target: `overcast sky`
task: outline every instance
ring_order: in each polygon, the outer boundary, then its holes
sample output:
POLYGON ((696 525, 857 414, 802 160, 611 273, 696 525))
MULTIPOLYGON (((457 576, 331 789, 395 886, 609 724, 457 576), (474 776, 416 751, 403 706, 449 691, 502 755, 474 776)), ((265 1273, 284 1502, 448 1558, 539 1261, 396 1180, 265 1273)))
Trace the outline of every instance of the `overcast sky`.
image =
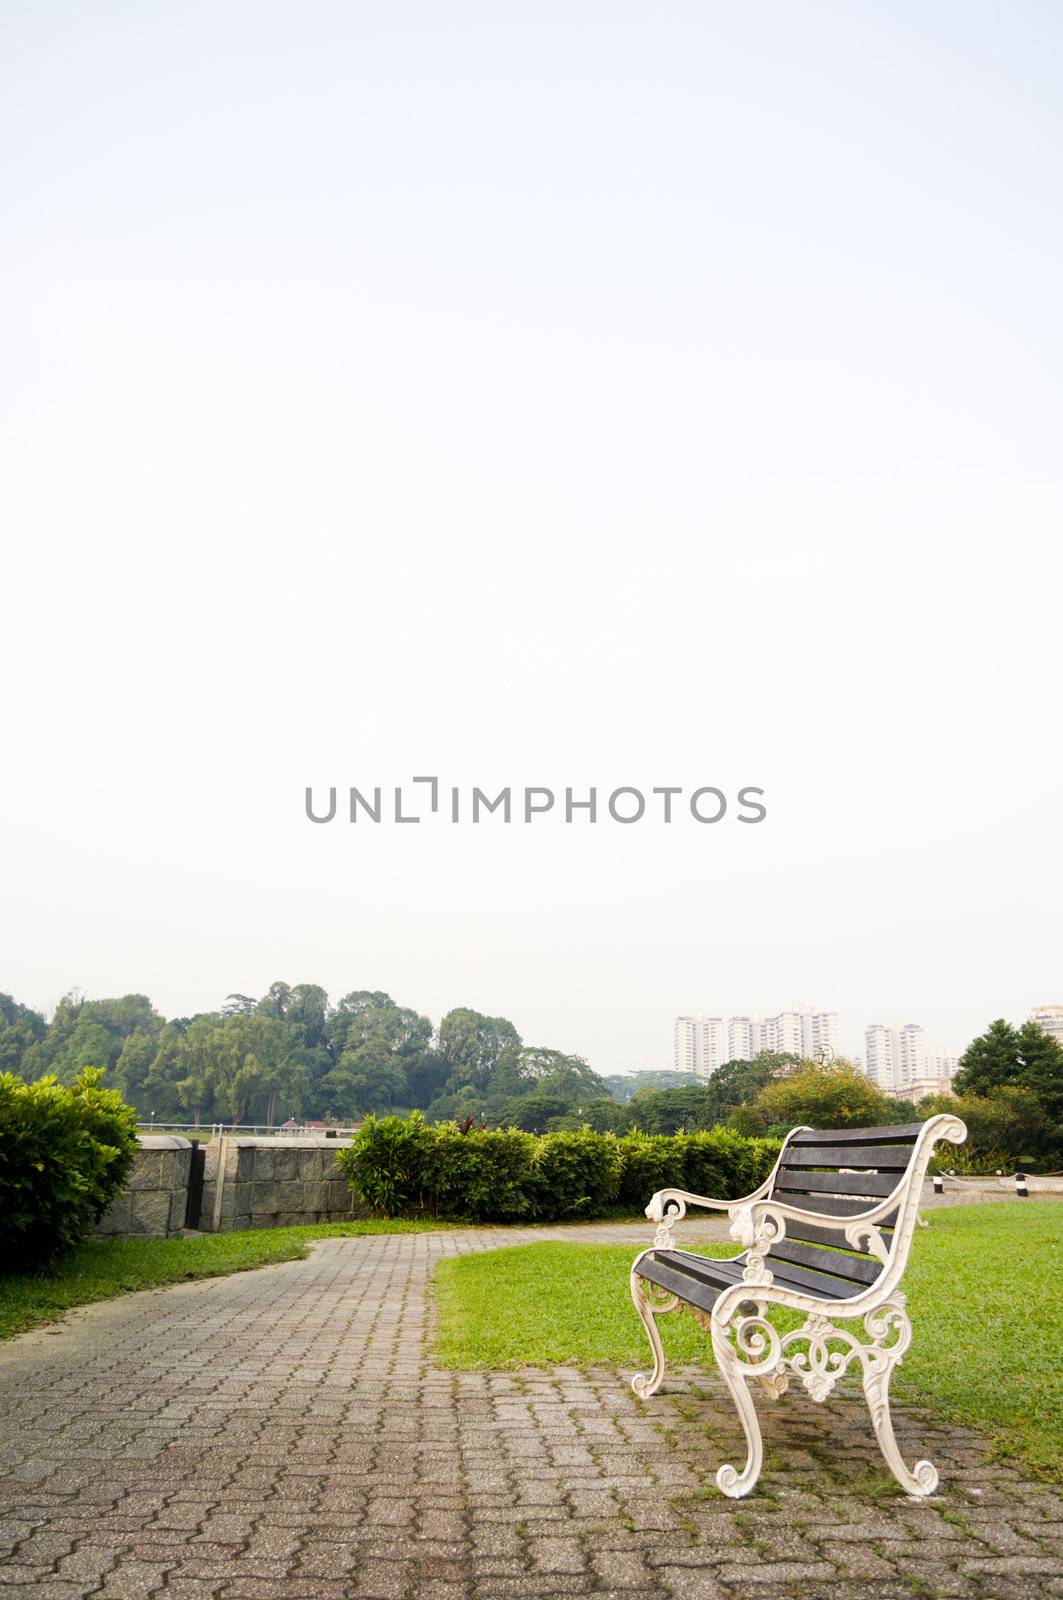
POLYGON ((7 4, 0 39, 2 422, 3 901, 0 988, 47 1008, 72 984, 98 995, 144 990, 169 1014, 187 1014, 282 979, 385 991, 436 1018, 456 1004, 511 1017, 527 1041, 583 1053, 601 1071, 670 1066, 675 1013, 774 1012, 803 997, 841 1012, 843 1046, 859 1051, 868 1020, 923 1021, 930 1041, 960 1047, 991 1018, 1063 998, 1061 899, 1061 131, 1062 10, 1055 4, 402 3, 35 4, 7 4), (304 787, 391 785, 433 773, 448 787, 673 785, 765 788, 763 824, 609 823, 311 825, 304 787))

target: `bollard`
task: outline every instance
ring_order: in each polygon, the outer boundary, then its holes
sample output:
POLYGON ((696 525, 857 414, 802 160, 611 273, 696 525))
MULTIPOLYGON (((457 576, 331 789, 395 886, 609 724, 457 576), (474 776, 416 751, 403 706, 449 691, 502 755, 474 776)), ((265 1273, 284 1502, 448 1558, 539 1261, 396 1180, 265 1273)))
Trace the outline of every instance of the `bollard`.
POLYGON ((943 1195, 944 1189, 943 1177, 940 1175, 933 1176, 933 1191, 935 1195, 943 1195))
POLYGON ((1020 1170, 1015 1173, 1016 1195, 1017 1198, 1028 1198, 1029 1193, 1025 1174, 1020 1170))

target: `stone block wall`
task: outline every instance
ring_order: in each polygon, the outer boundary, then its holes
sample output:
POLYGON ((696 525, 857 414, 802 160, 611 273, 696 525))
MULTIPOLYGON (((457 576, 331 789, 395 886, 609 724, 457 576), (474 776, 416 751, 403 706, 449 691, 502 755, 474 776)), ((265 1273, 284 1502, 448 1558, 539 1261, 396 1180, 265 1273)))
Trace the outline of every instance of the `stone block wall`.
POLYGON ((180 1235, 184 1225, 192 1150, 189 1140, 173 1135, 144 1135, 139 1138, 140 1149, 135 1159, 127 1187, 117 1196, 95 1228, 97 1234, 113 1236, 166 1238, 180 1235))
POLYGON ((206 1149, 203 1201, 200 1228, 205 1231, 229 1231, 247 1228, 301 1225, 325 1221, 342 1221, 365 1213, 355 1205, 351 1189, 336 1167, 336 1155, 351 1141, 306 1135, 302 1137, 225 1137, 213 1141, 206 1149))

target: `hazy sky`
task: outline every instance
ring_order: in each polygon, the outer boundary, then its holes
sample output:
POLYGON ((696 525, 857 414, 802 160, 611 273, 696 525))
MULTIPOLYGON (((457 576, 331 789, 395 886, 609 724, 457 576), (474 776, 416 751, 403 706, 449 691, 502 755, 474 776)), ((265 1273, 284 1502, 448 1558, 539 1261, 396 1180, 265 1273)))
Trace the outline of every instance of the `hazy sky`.
POLYGON ((0 39, 2 414, 3 917, 0 988, 47 1007, 73 984, 93 995, 144 990, 169 1014, 213 1008, 229 990, 259 993, 275 978, 385 991, 435 1017, 460 1003, 511 1017, 527 1041, 582 1052, 599 1071, 670 1065, 675 1013, 773 1012, 802 997, 841 1011, 843 1045, 861 1050, 867 1020, 921 1020, 931 1040, 960 1047, 992 1017, 1063 999, 1061 871, 1061 108, 1063 9, 1054 4, 381 3, 35 4, 6 5, 0 39), (676 824, 310 825, 304 786, 396 784, 417 773, 462 786, 762 785, 770 812, 761 826, 676 824))

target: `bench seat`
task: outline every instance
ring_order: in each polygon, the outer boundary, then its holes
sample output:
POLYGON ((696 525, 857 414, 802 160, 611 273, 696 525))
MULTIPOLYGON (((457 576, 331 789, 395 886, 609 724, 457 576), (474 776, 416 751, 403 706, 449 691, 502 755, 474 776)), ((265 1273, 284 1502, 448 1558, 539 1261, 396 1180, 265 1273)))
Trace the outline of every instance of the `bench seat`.
MULTIPOLYGON (((680 1250, 655 1250, 640 1261, 638 1275, 708 1313, 724 1289, 742 1283, 746 1258, 714 1259, 680 1250)), ((864 1285, 841 1276, 808 1269, 772 1258, 770 1263, 774 1281, 778 1285, 832 1300, 844 1300, 862 1292, 864 1285)), ((756 1299, 756 1289, 751 1289, 750 1300, 756 1299)))

